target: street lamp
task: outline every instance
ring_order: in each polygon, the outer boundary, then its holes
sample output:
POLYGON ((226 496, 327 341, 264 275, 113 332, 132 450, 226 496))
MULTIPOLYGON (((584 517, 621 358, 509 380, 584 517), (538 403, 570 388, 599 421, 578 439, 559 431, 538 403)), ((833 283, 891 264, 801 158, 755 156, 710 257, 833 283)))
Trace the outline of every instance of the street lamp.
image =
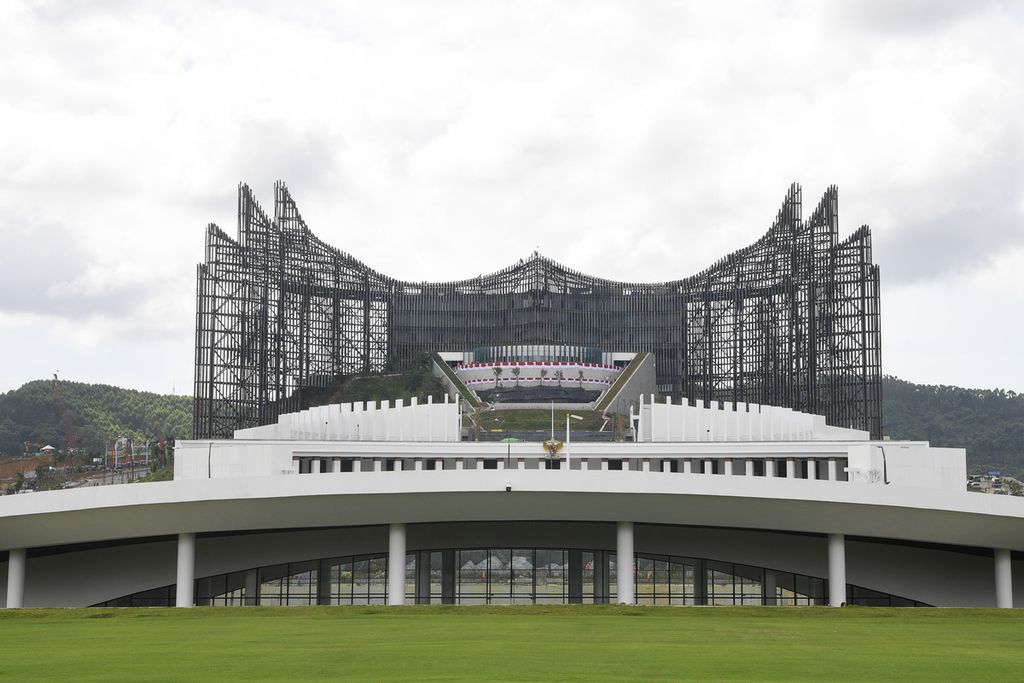
POLYGON ((569 462, 570 454, 570 418, 579 421, 583 420, 582 416, 566 413, 566 440, 565 444, 566 448, 566 470, 570 469, 570 460, 569 462))

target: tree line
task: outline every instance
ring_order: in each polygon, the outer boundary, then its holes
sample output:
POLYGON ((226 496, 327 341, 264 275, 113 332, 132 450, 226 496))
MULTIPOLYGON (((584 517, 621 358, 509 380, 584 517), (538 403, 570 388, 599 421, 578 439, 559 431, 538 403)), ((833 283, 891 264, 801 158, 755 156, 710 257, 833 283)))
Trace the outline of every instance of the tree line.
POLYGON ((968 472, 983 473, 991 469, 1000 470, 1002 474, 1020 478, 1024 473, 1024 394, 1002 389, 971 389, 954 386, 916 384, 887 375, 883 380, 883 432, 893 439, 924 440, 938 447, 958 447, 967 449, 968 472))
MULTIPOLYGON (((168 441, 178 438, 189 438, 192 433, 192 398, 125 389, 108 385, 60 381, 60 388, 67 414, 73 448, 85 453, 101 454, 115 440, 121 437, 154 444, 162 438, 168 441)), ((68 446, 57 395, 51 380, 31 381, 15 390, 0 394, 0 454, 19 455, 50 445, 62 451, 68 446)))

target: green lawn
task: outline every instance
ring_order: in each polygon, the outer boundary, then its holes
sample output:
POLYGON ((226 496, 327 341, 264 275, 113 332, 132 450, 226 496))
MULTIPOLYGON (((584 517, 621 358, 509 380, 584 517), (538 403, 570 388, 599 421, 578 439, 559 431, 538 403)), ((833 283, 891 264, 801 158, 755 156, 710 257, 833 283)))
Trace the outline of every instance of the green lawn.
MULTIPOLYGON (((489 430, 520 431, 531 431, 536 430, 542 432, 546 438, 550 431, 551 421, 551 411, 547 409, 508 409, 487 411, 479 414, 482 426, 489 430)), ((600 412, 585 410, 568 411, 564 410, 554 410, 554 422, 557 438, 564 438, 566 415, 570 412, 583 418, 582 422, 573 420, 572 431, 582 430, 599 431, 604 421, 600 412)))
POLYGON ((0 680, 106 681, 189 680, 243 681, 356 679, 485 680, 862 680, 1018 680, 1024 677, 1024 611, 848 608, 685 608, 577 606, 571 607, 239 608, 39 610, 0 610, 0 680))

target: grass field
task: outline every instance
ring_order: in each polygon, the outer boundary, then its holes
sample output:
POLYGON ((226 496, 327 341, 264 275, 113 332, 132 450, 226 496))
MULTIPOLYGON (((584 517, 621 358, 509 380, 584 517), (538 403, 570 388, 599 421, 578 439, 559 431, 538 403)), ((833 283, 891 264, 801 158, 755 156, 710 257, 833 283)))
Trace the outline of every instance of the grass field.
POLYGON ((364 680, 771 680, 775 681, 980 680, 1019 680, 1024 677, 1024 612, 1017 610, 964 610, 845 608, 633 608, 598 606, 544 607, 433 607, 117 609, 0 611, 0 679, 20 681, 142 681, 171 680, 261 681, 364 680))

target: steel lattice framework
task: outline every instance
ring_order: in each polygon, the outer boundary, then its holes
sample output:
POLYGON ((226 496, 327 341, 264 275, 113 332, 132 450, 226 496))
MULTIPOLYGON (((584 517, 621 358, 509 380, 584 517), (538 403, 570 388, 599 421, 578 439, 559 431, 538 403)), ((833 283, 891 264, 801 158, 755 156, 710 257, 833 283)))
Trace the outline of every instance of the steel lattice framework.
POLYGON ((265 214, 246 185, 239 186, 237 242, 213 224, 207 228, 205 262, 198 266, 194 425, 195 437, 229 437, 235 429, 273 422, 279 414, 299 409, 304 389, 327 386, 343 375, 399 369, 419 352, 532 343, 596 346, 609 351, 652 352, 656 357, 659 390, 674 397, 781 405, 825 415, 831 424, 867 429, 875 439, 881 436, 879 270, 872 262, 869 228, 863 226, 841 242, 838 237, 838 192, 832 185, 806 221, 802 219, 802 190, 794 183, 768 232, 752 245, 728 255, 694 277, 663 283, 624 283, 584 275, 537 254, 499 272, 467 280, 443 283, 410 283, 383 276, 351 256, 318 240, 306 226, 284 184, 276 183, 273 220, 265 214))

